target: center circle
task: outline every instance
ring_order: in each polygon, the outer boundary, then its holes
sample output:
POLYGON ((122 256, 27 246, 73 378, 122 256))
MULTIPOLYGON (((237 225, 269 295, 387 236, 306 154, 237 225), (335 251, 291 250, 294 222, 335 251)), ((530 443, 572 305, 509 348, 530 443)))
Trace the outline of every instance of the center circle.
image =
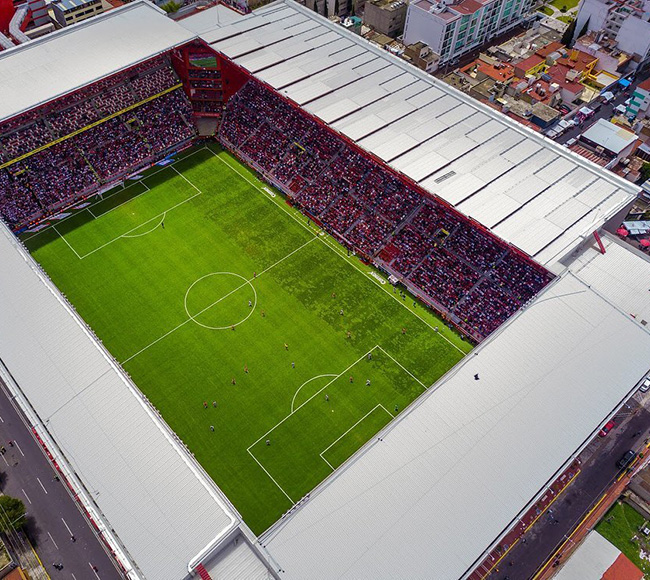
POLYGON ((202 276, 192 283, 186 292, 184 300, 184 306, 187 316, 196 324, 207 329, 218 330, 230 329, 243 323, 251 316, 256 307, 257 301, 257 293, 252 283, 241 275, 230 272, 215 272, 202 276), (204 321, 197 320, 200 316, 204 321))

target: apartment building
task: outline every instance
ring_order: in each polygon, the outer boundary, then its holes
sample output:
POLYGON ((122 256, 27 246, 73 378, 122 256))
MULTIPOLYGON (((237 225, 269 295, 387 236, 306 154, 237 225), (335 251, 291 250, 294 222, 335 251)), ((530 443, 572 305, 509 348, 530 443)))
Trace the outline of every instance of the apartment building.
POLYGON ((426 43, 435 53, 439 54, 441 63, 452 61, 521 23, 530 11, 533 0, 462 0, 455 2, 448 0, 416 0, 408 6, 404 34, 404 44, 412 44, 420 41, 426 43))
POLYGON ((614 39, 619 50, 631 55, 634 63, 638 67, 650 62, 650 0, 582 0, 578 12, 576 26, 576 35, 580 32, 587 23, 587 30, 598 33, 597 42, 614 39))
POLYGON ((67 26, 81 21, 103 12, 104 10, 101 0, 59 0, 52 3, 51 7, 55 18, 60 25, 67 26))

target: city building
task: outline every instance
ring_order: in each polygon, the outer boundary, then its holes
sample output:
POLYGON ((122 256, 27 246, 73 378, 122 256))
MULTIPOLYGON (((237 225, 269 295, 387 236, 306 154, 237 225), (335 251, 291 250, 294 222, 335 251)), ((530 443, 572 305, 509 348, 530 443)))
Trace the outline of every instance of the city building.
POLYGON ((596 42, 615 40, 619 50, 631 55, 633 63, 637 67, 641 66, 650 60, 650 2, 646 0, 583 0, 580 4, 576 22, 576 34, 580 34, 586 26, 588 32, 597 32, 596 42))
POLYGON ((431 74, 436 71, 440 60, 438 55, 432 51, 428 45, 422 42, 418 42, 413 44, 406 46, 402 56, 403 59, 413 64, 422 70, 431 74))
POLYGON ((625 69, 631 59, 630 55, 620 50, 615 39, 607 38, 602 34, 597 34, 593 32, 584 35, 575 41, 573 48, 589 54, 597 58, 600 70, 614 74, 619 73, 625 69))
POLYGON ((58 0, 51 5, 54 16, 57 22, 62 26, 67 26, 87 19, 103 12, 104 8, 101 0, 58 0))
POLYGON ((647 79, 636 87, 632 95, 628 106, 626 112, 628 116, 641 117, 645 117, 650 105, 650 79, 647 79))
POLYGON ((394 38, 400 35, 403 31, 407 10, 407 4, 406 0, 372 0, 365 3, 363 18, 363 22, 372 29, 380 33, 394 38))
POLYGON ((604 119, 598 119, 595 123, 584 132, 579 138, 581 144, 586 145, 597 153, 610 159, 606 167, 614 167, 625 158, 629 157, 638 147, 639 142, 635 133, 604 119))
POLYGON ((525 18, 532 4, 532 0, 464 0, 454 3, 442 1, 417 0, 409 5, 406 18, 404 37, 405 44, 411 44, 421 41, 429 45, 433 51, 440 55, 442 63, 452 61, 521 23, 525 18))

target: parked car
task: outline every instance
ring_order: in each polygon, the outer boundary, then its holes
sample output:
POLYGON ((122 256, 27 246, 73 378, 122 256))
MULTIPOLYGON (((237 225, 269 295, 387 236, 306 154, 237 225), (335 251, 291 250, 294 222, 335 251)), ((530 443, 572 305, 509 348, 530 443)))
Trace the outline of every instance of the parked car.
POLYGON ((603 427, 599 432, 598 435, 601 437, 605 437, 616 425, 616 424, 614 420, 609 420, 603 427))
POLYGON ((650 390, 650 378, 646 377, 643 381, 641 386, 639 390, 644 393, 650 390))
POLYGON ((571 110, 567 105, 561 104, 558 108, 564 115, 568 114, 571 110))
POLYGON ((617 467, 620 469, 624 469, 628 467, 636 457, 636 452, 632 450, 628 450, 619 460, 617 463, 617 467))
POLYGON ((565 144, 568 148, 576 143, 577 143, 577 138, 572 138, 568 140, 567 141, 565 144))

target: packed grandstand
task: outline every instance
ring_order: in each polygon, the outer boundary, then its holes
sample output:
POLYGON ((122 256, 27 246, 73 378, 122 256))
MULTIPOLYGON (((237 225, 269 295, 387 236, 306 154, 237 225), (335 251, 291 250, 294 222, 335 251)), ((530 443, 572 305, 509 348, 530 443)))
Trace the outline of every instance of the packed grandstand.
MULTIPOLYGON (((464 102, 461 96, 305 9, 280 0, 245 17, 221 5, 218 19, 205 10, 180 25, 143 0, 51 37, 68 59, 75 49, 62 47, 67 38, 97 32, 103 73, 92 77, 98 54, 85 78, 45 97, 0 113, 0 216, 13 232, 36 234, 91 197, 116 187, 201 140, 230 151, 306 217, 398 286, 398 282, 473 342, 481 345, 432 389, 391 425, 394 433, 328 481, 331 486, 298 501, 255 548, 271 568, 289 561, 296 579, 315 561, 307 557, 330 540, 332 564, 379 577, 391 566, 439 564, 439 578, 469 574, 489 546, 561 469, 562 462, 584 444, 602 419, 623 400, 644 366, 647 333, 575 276, 565 274, 559 262, 635 196, 630 186, 491 112, 464 102), (373 96, 356 109, 348 95, 332 97, 343 108, 329 122, 313 103, 341 89, 331 77, 354 76, 349 92, 373 96), (364 107, 383 107, 384 90, 401 106, 407 100, 402 89, 415 98, 395 119, 371 122, 359 140, 348 133, 373 116, 364 107), (377 134, 408 132, 391 126, 405 120, 431 132, 411 135, 385 157, 367 143, 377 134), (140 56, 116 55, 122 64, 113 67, 110 47, 133 39, 140 56), (315 92, 301 102, 285 88, 311 82, 315 92), (635 336, 632 364, 616 352, 627 336, 635 336), (399 478, 400 501, 390 499, 396 490, 368 493, 399 478), (466 210, 466 200, 482 211, 493 211, 492 222, 466 210), (481 506, 461 519, 449 505, 481 506), (450 155, 431 163, 439 138, 450 155), (558 409, 549 410, 569 389, 575 394, 558 409), (361 558, 388 559, 375 569, 361 558), (543 424, 528 422, 536 412, 546 416, 543 424), (594 403, 585 411, 579 403, 588 395, 594 403), (400 89, 383 87, 398 78, 400 89), (448 199, 456 187, 460 202, 448 199)), ((120 562, 140 559, 150 578, 174 578, 199 572, 215 553, 254 545, 238 515, 165 424, 147 443, 146 462, 132 444, 132 425, 151 427, 160 418, 134 392, 122 370, 112 365, 85 328, 67 329, 69 344, 88 346, 69 356, 101 359, 101 374, 116 380, 96 417, 59 417, 57 436, 79 443, 77 420, 107 437, 106 454, 127 446, 129 486, 143 486, 130 509, 118 505, 115 547, 120 562), (139 544, 141 527, 156 528, 163 519, 165 540, 139 544), (104 418, 114 406, 117 418, 128 405, 133 416, 125 430, 104 418), (178 473, 178 488, 187 488, 189 508, 168 500, 178 473), (224 518, 222 532, 212 528, 219 516, 224 518), (161 459, 156 471, 148 460, 161 459), (157 448, 173 457, 157 457, 157 448)), ((39 308, 26 304, 13 332, 25 339, 0 341, 0 355, 19 367, 34 337, 25 319, 59 317, 49 330, 73 327, 74 314, 36 265, 27 265, 25 249, 2 227, 0 249, 23 278, 2 282, 17 295, 26 287, 39 308)), ((104 466, 81 467, 84 459, 98 455, 95 449, 79 452, 78 472, 94 471, 110 491, 96 497, 99 507, 123 493, 121 477, 104 466)), ((61 384, 62 402, 92 392, 82 377, 51 373, 61 384)), ((29 408, 43 390, 33 380, 24 405, 29 408)), ((36 414, 49 415, 50 396, 36 402, 36 414)), ((45 338, 33 355, 52 360, 45 338)), ((233 561, 239 577, 247 577, 245 568, 233 561)), ((57 72, 71 70, 60 57, 57 72)), ((42 39, 25 50, 43 50, 42 39)), ((16 379, 32 376, 18 367, 16 379)))
MULTIPOLYGON (((428 192, 398 174, 259 82, 251 78, 228 100, 218 136, 222 143, 254 167, 306 213, 351 249, 393 274, 474 340, 481 341, 539 292, 553 276, 524 255, 428 192)), ((0 127, 0 214, 16 231, 33 224, 188 145, 197 134, 192 110, 214 111, 214 99, 204 99, 217 72, 200 68, 193 76, 193 85, 187 95, 180 80, 187 72, 174 70, 169 54, 149 60, 3 122, 0 127)))

